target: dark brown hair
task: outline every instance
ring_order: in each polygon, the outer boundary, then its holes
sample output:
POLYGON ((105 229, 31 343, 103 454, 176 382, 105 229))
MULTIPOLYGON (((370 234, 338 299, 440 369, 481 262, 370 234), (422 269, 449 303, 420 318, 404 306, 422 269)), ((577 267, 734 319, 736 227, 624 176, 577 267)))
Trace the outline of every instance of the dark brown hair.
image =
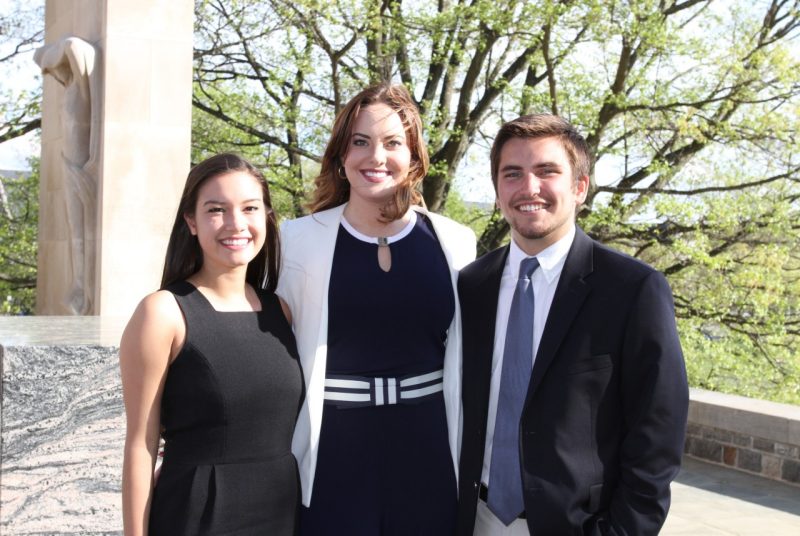
POLYGON ((523 116, 503 124, 495 138, 490 154, 491 168, 491 175, 495 191, 497 191, 497 185, 501 151, 506 142, 513 138, 532 138, 555 137, 560 140, 567 154, 573 173, 573 178, 576 182, 583 176, 589 175, 592 160, 587 142, 574 126, 561 117, 550 114, 533 114, 523 116))
POLYGON ((193 167, 189 172, 169 240, 161 283, 161 290, 173 282, 184 280, 199 271, 203 262, 203 255, 196 236, 192 235, 183 215, 194 214, 200 189, 207 180, 232 172, 245 172, 258 181, 262 188, 266 225, 266 239, 261 251, 247 264, 246 281, 255 288, 265 288, 270 291, 274 291, 277 285, 280 262, 280 242, 276 217, 272 209, 268 184, 264 176, 250 163, 239 155, 228 153, 223 153, 209 158, 193 167))
POLYGON ((420 204, 421 196, 417 187, 426 175, 429 167, 428 152, 422 137, 422 123, 417 107, 406 88, 401 85, 392 85, 388 83, 382 83, 364 89, 349 101, 336 117, 330 137, 323 156, 319 175, 315 178, 315 189, 308 207, 312 213, 317 212, 340 205, 349 200, 350 192, 349 182, 339 173, 349 148, 354 124, 357 116, 361 109, 373 104, 385 104, 398 114, 405 128, 406 139, 411 155, 410 167, 406 179, 397 186, 394 196, 382 209, 382 217, 389 222, 403 217, 411 204, 420 204))

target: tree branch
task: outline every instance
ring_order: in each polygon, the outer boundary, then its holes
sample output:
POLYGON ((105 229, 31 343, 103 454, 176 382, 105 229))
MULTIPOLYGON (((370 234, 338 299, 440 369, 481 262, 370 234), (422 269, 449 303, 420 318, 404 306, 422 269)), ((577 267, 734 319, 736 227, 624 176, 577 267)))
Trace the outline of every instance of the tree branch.
POLYGON ((320 157, 305 150, 295 145, 290 144, 274 136, 268 134, 238 120, 223 112, 221 108, 212 108, 194 97, 192 102, 193 106, 206 113, 238 129, 247 134, 251 135, 265 143, 279 146, 287 152, 293 152, 317 162, 321 161, 320 157))

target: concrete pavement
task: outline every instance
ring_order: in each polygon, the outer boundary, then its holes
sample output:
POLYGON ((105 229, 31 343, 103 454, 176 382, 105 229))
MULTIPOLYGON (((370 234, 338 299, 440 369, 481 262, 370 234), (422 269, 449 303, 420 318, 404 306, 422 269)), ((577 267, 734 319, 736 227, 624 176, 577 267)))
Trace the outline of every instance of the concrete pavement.
POLYGON ((684 457, 683 469, 672 486, 672 507, 661 534, 668 536, 726 536, 731 535, 800 536, 800 488, 684 457))

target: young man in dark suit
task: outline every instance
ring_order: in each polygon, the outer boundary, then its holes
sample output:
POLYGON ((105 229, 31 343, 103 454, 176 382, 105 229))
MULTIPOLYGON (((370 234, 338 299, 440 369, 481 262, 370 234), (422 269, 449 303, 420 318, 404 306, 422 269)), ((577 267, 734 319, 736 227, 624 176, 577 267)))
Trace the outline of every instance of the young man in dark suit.
POLYGON ((656 534, 664 522, 670 503, 670 484, 680 467, 688 405, 686 373, 676 327, 671 291, 663 275, 640 261, 596 243, 575 225, 575 216, 589 189, 590 154, 585 140, 565 119, 539 113, 519 118, 502 126, 491 150, 492 177, 499 207, 511 227, 512 243, 485 255, 462 270, 458 283, 463 325, 463 439, 460 460, 459 535, 639 535, 656 534))

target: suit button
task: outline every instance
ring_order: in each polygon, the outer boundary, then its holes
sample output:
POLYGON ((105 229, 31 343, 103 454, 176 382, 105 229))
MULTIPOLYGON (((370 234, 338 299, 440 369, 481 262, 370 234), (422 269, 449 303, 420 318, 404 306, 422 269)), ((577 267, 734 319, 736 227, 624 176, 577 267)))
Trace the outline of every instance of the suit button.
POLYGON ((479 483, 477 482, 473 482, 474 489, 476 489, 476 491, 479 487, 479 483))

